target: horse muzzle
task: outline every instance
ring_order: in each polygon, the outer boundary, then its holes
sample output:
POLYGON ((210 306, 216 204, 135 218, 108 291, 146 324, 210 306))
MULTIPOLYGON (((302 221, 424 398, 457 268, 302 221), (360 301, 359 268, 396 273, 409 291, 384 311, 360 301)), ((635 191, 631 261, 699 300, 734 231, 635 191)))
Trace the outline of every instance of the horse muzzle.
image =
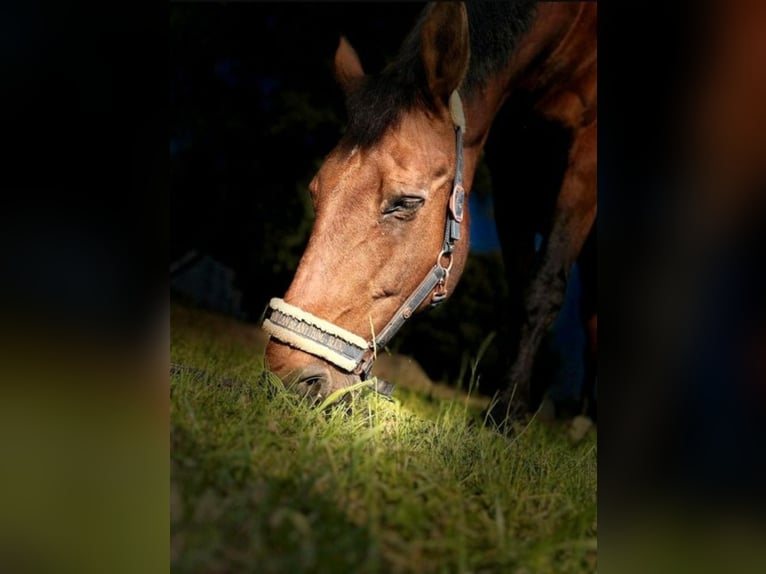
POLYGON ((306 398, 319 402, 327 398, 335 391, 346 388, 360 381, 360 376, 344 372, 321 360, 316 357, 273 339, 266 346, 266 362, 269 369, 279 377, 287 388, 306 398))

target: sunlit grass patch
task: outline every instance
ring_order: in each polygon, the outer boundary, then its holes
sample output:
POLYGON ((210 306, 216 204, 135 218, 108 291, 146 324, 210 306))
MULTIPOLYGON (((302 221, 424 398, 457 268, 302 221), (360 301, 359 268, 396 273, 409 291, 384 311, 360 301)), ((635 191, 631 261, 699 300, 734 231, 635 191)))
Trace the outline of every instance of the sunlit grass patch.
POLYGON ((202 379, 181 372, 171 380, 171 513, 173 570, 180 572, 256 571, 261 572, 594 572, 596 547, 596 444, 593 432, 573 446, 561 428, 535 423, 511 440, 481 426, 479 413, 463 399, 425 399, 400 385, 391 402, 362 387, 350 410, 345 403, 318 408, 281 389, 277 380, 263 371, 262 358, 251 351, 246 328, 205 330, 205 320, 193 321, 186 312, 172 332, 172 360, 207 370, 212 376, 202 379))

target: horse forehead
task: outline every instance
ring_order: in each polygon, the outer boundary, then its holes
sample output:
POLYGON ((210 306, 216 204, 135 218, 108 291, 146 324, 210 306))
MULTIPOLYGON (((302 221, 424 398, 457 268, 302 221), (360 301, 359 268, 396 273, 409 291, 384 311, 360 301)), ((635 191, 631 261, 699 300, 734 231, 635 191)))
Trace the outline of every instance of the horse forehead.
POLYGON ((330 187, 335 187, 344 180, 365 168, 365 164, 358 146, 354 146, 350 151, 342 148, 337 148, 330 153, 321 166, 319 173, 324 181, 330 182, 330 187))
POLYGON ((379 150, 382 165, 388 170, 397 170, 418 172, 431 169, 438 163, 448 163, 454 154, 454 142, 441 133, 437 133, 432 127, 426 124, 420 129, 403 129, 395 132, 388 138, 382 142, 379 150))
POLYGON ((445 137, 448 132, 443 122, 433 119, 423 114, 411 114, 404 117, 397 129, 393 133, 398 144, 406 147, 417 148, 425 150, 431 150, 438 149, 449 146, 449 138, 445 137))
POLYGON ((357 194, 364 190, 378 188, 376 183, 380 178, 380 170, 376 161, 370 161, 369 154, 357 146, 350 150, 339 148, 333 151, 327 158, 320 169, 319 176, 321 181, 319 195, 322 201, 340 201, 349 194, 357 194))
POLYGON ((402 180, 420 178, 440 164, 448 165, 454 155, 454 142, 439 131, 427 120, 401 121, 399 126, 385 135, 380 141, 365 149, 355 145, 350 149, 337 147, 322 167, 333 188, 348 187, 350 183, 371 184, 373 180, 392 177, 402 180))

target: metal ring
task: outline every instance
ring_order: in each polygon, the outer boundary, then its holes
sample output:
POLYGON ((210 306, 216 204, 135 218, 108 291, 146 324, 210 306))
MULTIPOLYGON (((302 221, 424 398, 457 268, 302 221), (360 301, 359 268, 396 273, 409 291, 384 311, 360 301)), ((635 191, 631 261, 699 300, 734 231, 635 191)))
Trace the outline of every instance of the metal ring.
POLYGON ((453 252, 443 249, 437 257, 437 265, 443 269, 444 269, 447 274, 449 274, 454 262, 453 252), (441 262, 443 257, 449 257, 449 262, 447 267, 444 267, 441 262))

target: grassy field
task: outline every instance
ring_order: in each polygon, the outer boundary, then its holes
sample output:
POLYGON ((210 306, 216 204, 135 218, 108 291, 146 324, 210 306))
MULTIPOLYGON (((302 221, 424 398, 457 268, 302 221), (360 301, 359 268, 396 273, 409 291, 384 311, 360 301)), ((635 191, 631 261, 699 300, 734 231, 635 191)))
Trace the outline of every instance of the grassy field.
POLYGON ((174 306, 171 316, 171 360, 203 369, 215 376, 205 380, 181 373, 171 379, 171 564, 174 572, 344 573, 511 572, 595 572, 597 539, 595 430, 574 443, 564 423, 534 422, 511 440, 483 427, 478 413, 463 397, 446 400, 422 396, 398 380, 393 403, 365 390, 351 407, 312 408, 280 388, 278 381, 264 372, 261 355, 253 352, 258 337, 250 327, 205 313, 174 306))

